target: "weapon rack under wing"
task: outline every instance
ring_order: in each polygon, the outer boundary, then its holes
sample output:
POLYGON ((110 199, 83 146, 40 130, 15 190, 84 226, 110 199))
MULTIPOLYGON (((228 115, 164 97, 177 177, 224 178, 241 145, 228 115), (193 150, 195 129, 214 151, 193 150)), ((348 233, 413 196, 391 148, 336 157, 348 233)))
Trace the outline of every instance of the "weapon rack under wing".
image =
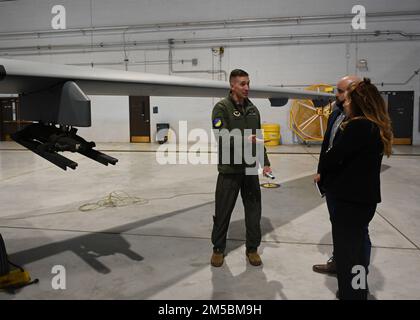
POLYGON ((77 84, 71 81, 68 81, 54 86, 45 90, 21 95, 21 117, 27 120, 35 121, 41 119, 42 121, 28 125, 28 126, 12 135, 12 139, 42 157, 56 165, 64 170, 68 167, 72 169, 76 169, 77 163, 59 154, 58 152, 70 151, 79 153, 105 165, 111 164, 115 165, 118 160, 105 154, 93 149, 95 146, 95 142, 89 142, 76 134, 78 130, 73 126, 86 127, 91 126, 91 106, 89 98, 81 91, 77 84))

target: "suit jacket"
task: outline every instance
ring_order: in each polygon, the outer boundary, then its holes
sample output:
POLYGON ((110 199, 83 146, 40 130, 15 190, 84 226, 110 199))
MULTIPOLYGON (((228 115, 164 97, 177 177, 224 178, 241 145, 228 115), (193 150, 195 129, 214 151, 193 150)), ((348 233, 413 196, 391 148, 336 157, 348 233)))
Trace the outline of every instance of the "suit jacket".
POLYGON ((366 119, 358 119, 349 122, 343 131, 336 137, 334 146, 327 152, 321 154, 320 167, 321 177, 324 176, 322 186, 326 191, 327 195, 343 201, 372 204, 381 202, 380 185, 380 172, 383 155, 383 145, 377 125, 366 119))
MULTIPOLYGON (((317 173, 321 174, 321 180, 319 184, 322 189, 323 189, 323 176, 321 173, 322 162, 323 156, 326 152, 328 150, 331 133, 331 132, 333 125, 337 118, 342 112, 342 106, 337 105, 336 109, 331 113, 328 119, 327 124, 327 128, 325 132, 322 145, 318 164, 318 168, 317 173)), ((337 139, 341 132, 340 130, 337 130, 336 134, 334 138, 333 145, 337 140, 337 139)))

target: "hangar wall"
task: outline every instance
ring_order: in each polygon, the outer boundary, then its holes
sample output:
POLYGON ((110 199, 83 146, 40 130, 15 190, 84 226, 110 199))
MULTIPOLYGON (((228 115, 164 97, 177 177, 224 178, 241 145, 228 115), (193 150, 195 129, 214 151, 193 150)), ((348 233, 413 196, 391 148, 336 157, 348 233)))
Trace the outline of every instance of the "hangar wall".
MULTIPOLYGON (((13 58, 83 65, 94 63, 94 67, 103 67, 145 72, 168 74, 170 68, 168 60, 169 50, 168 39, 174 39, 173 51, 173 71, 194 72, 177 74, 191 77, 224 79, 224 74, 197 71, 227 71, 239 67, 249 71, 252 83, 275 85, 294 86, 317 83, 335 83, 340 76, 350 73, 371 77, 374 82, 385 83, 383 90, 415 90, 413 137, 414 144, 420 144, 419 121, 419 107, 420 79, 418 75, 405 84, 415 70, 420 68, 420 40, 397 33, 388 35, 366 36, 351 28, 349 19, 333 19, 329 21, 291 21, 284 23, 227 24, 223 27, 211 25, 194 29, 184 26, 129 29, 107 29, 101 32, 99 27, 157 24, 191 21, 198 22, 220 20, 230 22, 234 19, 331 15, 351 14, 352 6, 359 3, 365 5, 367 12, 408 12, 420 11, 419 0, 395 1, 379 1, 369 0, 356 3, 340 0, 325 0, 314 2, 309 0, 291 1, 266 0, 261 2, 248 0, 222 1, 153 0, 145 1, 78 0, 52 1, 20 0, 0 3, 0 55, 13 58), (52 6, 58 4, 65 5, 67 28, 77 31, 63 35, 51 32, 52 6), (355 64, 362 58, 368 61, 368 71, 359 71, 355 64), (224 46, 225 50, 221 58, 217 51, 218 46, 224 46), (252 41, 238 40, 238 37, 255 37, 252 41), (197 65, 193 65, 192 59, 198 59, 197 65), (328 33, 342 33, 328 37, 328 33), (89 27, 97 28, 93 33, 89 27), (297 35, 307 35, 301 39, 297 35), (33 31, 45 31, 37 34, 33 31)), ((170 122, 176 131, 178 120, 188 120, 189 129, 203 128, 210 132, 210 111, 216 100, 207 98, 173 98, 151 97, 151 107, 159 106, 159 114, 151 114, 152 140, 154 136, 157 122, 170 122)), ((128 141, 128 100, 124 97, 92 97, 93 107, 93 128, 81 129, 87 137, 96 141, 128 141)), ((420 31, 419 16, 404 16, 404 22, 393 16, 384 16, 370 20, 368 16, 366 32, 393 30, 418 35, 420 31)), ((282 143, 293 143, 297 141, 288 129, 288 105, 282 108, 270 108, 267 100, 255 100, 261 111, 263 121, 276 122, 281 124, 282 143)))

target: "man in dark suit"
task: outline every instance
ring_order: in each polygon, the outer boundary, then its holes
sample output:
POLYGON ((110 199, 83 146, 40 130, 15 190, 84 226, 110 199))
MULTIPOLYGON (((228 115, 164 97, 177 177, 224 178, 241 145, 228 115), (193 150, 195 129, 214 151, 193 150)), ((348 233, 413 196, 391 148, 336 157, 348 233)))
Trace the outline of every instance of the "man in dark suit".
MULTIPOLYGON (((328 119, 327 128, 325 132, 320 154, 317 173, 314 178, 314 182, 317 183, 322 191, 323 178, 321 170, 322 166, 321 160, 323 155, 333 146, 340 134, 339 127, 345 117, 343 110, 343 105, 345 98, 345 91, 351 83, 361 81, 361 79, 355 76, 345 76, 338 81, 336 91, 336 100, 331 114, 328 119)), ((334 274, 336 273, 336 264, 334 259, 334 254, 325 264, 319 264, 313 265, 313 271, 321 273, 334 274)), ((370 241, 368 233, 366 236, 366 247, 367 255, 370 259, 370 241)), ((330 217, 332 213, 329 209, 330 217)))

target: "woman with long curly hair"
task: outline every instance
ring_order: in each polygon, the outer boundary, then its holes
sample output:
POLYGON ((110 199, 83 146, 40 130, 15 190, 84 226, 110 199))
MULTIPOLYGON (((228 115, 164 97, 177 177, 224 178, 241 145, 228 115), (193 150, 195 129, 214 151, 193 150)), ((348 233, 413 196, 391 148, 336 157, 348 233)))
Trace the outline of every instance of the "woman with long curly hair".
POLYGON ((392 141, 393 137, 390 118, 384 100, 376 87, 366 77, 363 81, 351 84, 347 90, 344 110, 346 117, 340 127, 341 133, 333 147, 324 154, 322 159, 324 179, 323 185, 326 191, 326 199, 330 214, 334 247, 334 256, 337 268, 338 292, 338 299, 351 299, 366 300, 368 291, 367 280, 367 274, 368 258, 371 254, 366 254, 366 238, 369 224, 375 213, 377 205, 381 201, 380 182, 380 174, 383 155, 390 156, 392 151, 392 141))

